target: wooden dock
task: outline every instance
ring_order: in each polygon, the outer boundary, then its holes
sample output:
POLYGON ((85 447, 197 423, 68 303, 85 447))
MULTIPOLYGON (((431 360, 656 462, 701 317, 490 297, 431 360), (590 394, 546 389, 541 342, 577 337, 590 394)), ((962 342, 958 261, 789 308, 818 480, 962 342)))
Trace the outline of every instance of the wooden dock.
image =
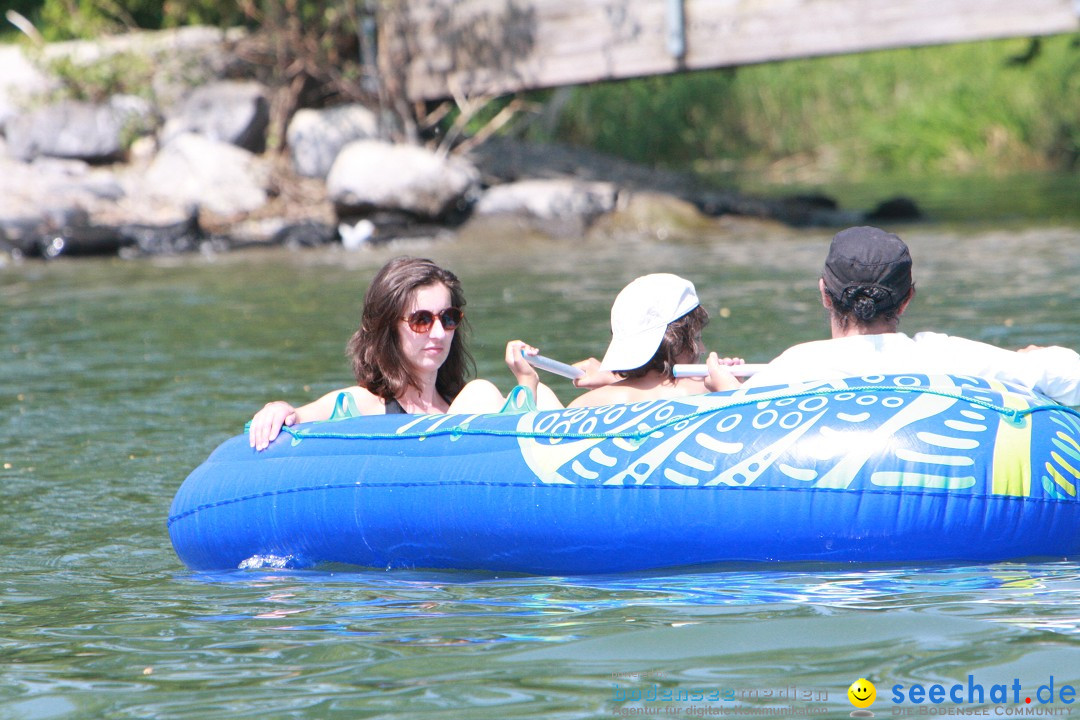
POLYGON ((727 67, 787 59, 1009 37, 1039 36, 1080 30, 1080 0, 397 0, 383 4, 380 20, 380 70, 411 100, 498 95, 522 90, 708 68, 727 67))

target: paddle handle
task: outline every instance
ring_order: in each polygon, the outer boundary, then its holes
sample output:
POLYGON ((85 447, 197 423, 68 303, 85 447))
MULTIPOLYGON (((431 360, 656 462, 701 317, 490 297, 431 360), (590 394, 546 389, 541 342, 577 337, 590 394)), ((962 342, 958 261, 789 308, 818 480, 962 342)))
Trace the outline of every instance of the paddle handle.
MULTIPOLYGON (((705 377, 709 375, 706 364, 677 364, 673 366, 673 373, 675 378, 684 378, 705 377)), ((767 366, 764 364, 742 364, 738 365, 724 366, 736 377, 748 377, 753 375, 767 366)))
MULTIPOLYGON (((581 378, 586 373, 581 369, 541 355, 528 355, 523 352, 523 356, 532 366, 571 379, 581 378)), ((704 377, 708 375, 707 365, 703 364, 676 364, 673 368, 674 377, 679 378, 704 377)), ((763 364, 743 364, 737 365, 725 366, 736 377, 749 377, 766 366, 763 364)))
POLYGON ((523 356, 532 366, 570 379, 576 379, 581 377, 586 374, 582 369, 563 363, 541 355, 528 355, 523 352, 523 356))

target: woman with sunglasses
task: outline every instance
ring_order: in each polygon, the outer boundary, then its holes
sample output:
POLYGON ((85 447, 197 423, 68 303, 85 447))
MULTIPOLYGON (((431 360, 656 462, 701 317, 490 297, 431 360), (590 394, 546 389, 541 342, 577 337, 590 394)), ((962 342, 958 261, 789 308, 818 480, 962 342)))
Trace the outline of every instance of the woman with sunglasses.
POLYGON ((338 407, 348 408, 352 414, 445 413, 464 385, 474 362, 466 347, 463 330, 465 298, 458 277, 427 259, 401 257, 390 261, 377 273, 365 295, 360 326, 347 344, 347 355, 352 361, 356 385, 331 392, 312 402, 297 408, 284 401, 271 402, 254 415, 249 428, 250 445, 258 450, 266 448, 278 435, 282 426, 329 419, 338 407))

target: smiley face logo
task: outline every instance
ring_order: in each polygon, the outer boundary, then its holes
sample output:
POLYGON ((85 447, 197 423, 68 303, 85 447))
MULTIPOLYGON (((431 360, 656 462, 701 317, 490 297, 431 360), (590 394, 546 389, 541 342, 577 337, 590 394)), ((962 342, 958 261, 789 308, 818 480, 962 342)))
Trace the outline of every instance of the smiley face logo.
POLYGON ((857 708, 866 708, 873 704, 876 698, 876 689, 874 685, 864 678, 860 678, 851 685, 848 690, 848 697, 853 706, 857 708))

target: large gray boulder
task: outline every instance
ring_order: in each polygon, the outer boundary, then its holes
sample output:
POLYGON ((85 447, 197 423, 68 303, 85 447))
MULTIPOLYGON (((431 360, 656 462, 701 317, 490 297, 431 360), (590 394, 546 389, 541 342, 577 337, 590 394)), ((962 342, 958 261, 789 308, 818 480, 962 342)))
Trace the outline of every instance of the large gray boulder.
POLYGON ((563 218, 577 218, 586 222, 615 209, 617 190, 615 184, 604 182, 585 182, 573 180, 541 179, 537 180, 525 180, 493 187, 486 190, 474 208, 477 215, 512 214, 547 220, 563 218))
POLYGON ((423 218, 442 218, 461 210, 471 201, 478 188, 479 174, 472 164, 460 158, 444 156, 420 147, 366 140, 352 142, 342 149, 332 167, 327 179, 327 192, 341 215, 360 214, 380 209, 401 211, 423 218))
POLYGON ((220 215, 232 215, 251 212, 263 206, 268 200, 266 189, 269 179, 269 172, 265 165, 252 153, 228 143, 189 133, 178 136, 161 149, 142 176, 137 188, 132 189, 161 202, 183 207, 194 205, 220 215))
POLYGON ((23 108, 31 98, 47 92, 56 82, 48 78, 30 61, 20 47, 15 45, 0 45, 0 133, 2 133, 7 122, 21 113, 23 108))
POLYGON ((504 218, 547 235, 559 237, 581 236, 596 218, 611 212, 615 208, 619 189, 611 182, 590 182, 567 179, 541 179, 520 181, 492 187, 486 190, 473 208, 474 222, 490 218, 504 218))
POLYGON ((175 108, 191 93, 192 89, 224 78, 237 61, 230 48, 247 35, 246 29, 187 26, 161 31, 137 31, 99 37, 89 40, 50 43, 32 51, 39 59, 26 68, 26 64, 8 64, 8 58, 0 47, 0 97, 5 77, 16 77, 21 97, 39 96, 59 86, 57 78, 49 75, 48 67, 58 63, 95 72, 94 66, 115 67, 122 63, 133 63, 131 70, 132 78, 145 77, 149 68, 153 71, 149 79, 152 96, 161 108, 175 108))
POLYGON ((120 159, 130 141, 152 123, 152 107, 143 100, 130 96, 116 96, 106 103, 95 103, 67 100, 37 108, 9 119, 5 127, 9 156, 28 162, 39 156, 84 160, 90 162, 106 162, 120 159))
POLYGON ((301 176, 325 179, 340 151, 349 142, 367 139, 379 139, 377 116, 363 105, 354 104, 322 110, 304 109, 297 111, 288 125, 286 139, 295 172, 301 176))
POLYGON ((0 237, 4 237, 24 254, 35 254, 42 241, 47 240, 49 234, 72 222, 85 222, 94 207, 113 206, 124 199, 124 189, 114 173, 105 168, 94 168, 81 161, 39 158, 30 164, 0 156, 0 237))
POLYGON ((269 104, 267 89, 257 82, 220 81, 198 87, 190 93, 168 117, 161 135, 163 144, 167 144, 181 134, 194 133, 216 141, 228 143, 256 153, 265 150, 267 129, 269 122, 269 104))

